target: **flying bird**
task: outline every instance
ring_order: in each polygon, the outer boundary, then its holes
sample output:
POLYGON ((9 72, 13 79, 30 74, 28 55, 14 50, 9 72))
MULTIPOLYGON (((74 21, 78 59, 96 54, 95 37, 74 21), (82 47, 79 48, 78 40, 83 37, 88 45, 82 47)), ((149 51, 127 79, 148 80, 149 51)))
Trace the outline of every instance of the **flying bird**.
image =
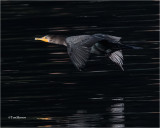
POLYGON ((123 58, 122 49, 140 49, 142 48, 138 47, 127 45, 121 43, 121 37, 114 36, 106 34, 101 34, 101 33, 99 34, 87 35, 83 35, 71 36, 67 37, 55 35, 47 35, 43 37, 39 38, 35 38, 35 40, 39 40, 50 43, 56 44, 63 45, 67 47, 67 50, 71 60, 75 66, 79 71, 83 70, 91 54, 98 55, 104 55, 108 58, 113 62, 116 63, 123 71, 123 58))

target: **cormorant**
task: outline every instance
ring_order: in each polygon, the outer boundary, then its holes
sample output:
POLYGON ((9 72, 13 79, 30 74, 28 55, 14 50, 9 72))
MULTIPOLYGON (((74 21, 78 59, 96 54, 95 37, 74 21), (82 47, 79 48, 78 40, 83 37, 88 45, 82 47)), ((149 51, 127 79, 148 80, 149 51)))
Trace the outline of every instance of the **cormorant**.
POLYGON ((126 48, 133 49, 141 49, 140 47, 136 47, 122 44, 120 43, 121 37, 112 36, 107 34, 103 34, 99 33, 101 34, 86 35, 82 35, 66 37, 62 36, 52 35, 47 35, 41 38, 35 38, 35 40, 39 40, 50 43, 56 44, 63 45, 67 47, 67 50, 71 60, 77 69, 81 71, 85 66, 88 60, 91 53, 97 55, 104 55, 107 57, 119 66, 123 71, 123 58, 122 49, 126 48))

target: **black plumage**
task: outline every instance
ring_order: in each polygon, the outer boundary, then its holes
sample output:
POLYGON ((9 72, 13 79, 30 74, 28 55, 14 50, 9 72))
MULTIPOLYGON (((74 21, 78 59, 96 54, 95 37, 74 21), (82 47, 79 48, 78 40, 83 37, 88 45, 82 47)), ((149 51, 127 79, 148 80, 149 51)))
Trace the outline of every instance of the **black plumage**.
POLYGON ((47 42, 56 44, 65 45, 67 48, 67 50, 71 60, 78 70, 82 70, 85 66, 89 58, 91 53, 97 55, 104 55, 114 62, 115 63, 123 70, 123 58, 122 49, 126 48, 133 49, 140 49, 140 47, 136 47, 127 45, 121 44, 121 37, 118 37, 105 34, 94 34, 92 35, 82 35, 66 37, 60 36, 48 35, 41 38, 34 38, 37 40, 41 40, 47 42))

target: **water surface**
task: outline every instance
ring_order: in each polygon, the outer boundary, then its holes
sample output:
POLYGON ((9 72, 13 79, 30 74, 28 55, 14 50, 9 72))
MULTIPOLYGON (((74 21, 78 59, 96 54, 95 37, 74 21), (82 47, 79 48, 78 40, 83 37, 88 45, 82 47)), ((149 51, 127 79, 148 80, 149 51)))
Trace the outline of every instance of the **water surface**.
POLYGON ((159 105, 158 107, 159 99, 158 93, 159 89, 159 58, 158 54, 159 48, 159 9, 158 2, 2 2, 2 44, 1 42, 2 64, 2 126, 27 127, 57 127, 61 126, 76 127, 158 127, 159 105), (124 72, 118 67, 110 61, 101 56, 93 57, 88 63, 85 71, 79 72, 73 65, 70 60, 65 47, 48 44, 33 40, 37 36, 42 36, 48 34, 58 34, 67 36, 85 34, 93 34, 96 33, 104 33, 122 37, 125 44, 129 44, 145 48, 141 50, 124 50, 124 72), (17 116, 26 117, 26 119, 8 119, 9 116, 17 116))

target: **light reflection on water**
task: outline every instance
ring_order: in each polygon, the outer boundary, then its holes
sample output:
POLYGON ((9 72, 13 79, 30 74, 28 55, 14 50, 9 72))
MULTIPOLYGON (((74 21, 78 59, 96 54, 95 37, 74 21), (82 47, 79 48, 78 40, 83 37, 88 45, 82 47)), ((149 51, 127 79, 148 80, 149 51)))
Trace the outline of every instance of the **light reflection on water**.
MULTIPOLYGON (((65 118, 55 117, 38 117, 35 119, 39 120, 48 121, 53 120, 55 122, 64 122, 62 123, 66 122, 68 127, 91 127, 90 122, 95 123, 95 124, 99 122, 99 121, 104 119, 102 115, 104 114, 91 114, 86 110, 77 110, 76 113, 70 116, 64 117, 65 118)), ((109 112, 107 107, 108 116, 109 115, 110 115, 109 119, 108 120, 113 123, 109 126, 116 127, 123 127, 126 125, 124 124, 125 120, 124 109, 125 107, 123 102, 123 98, 121 98, 121 99, 121 103, 112 104, 110 107, 110 108, 109 112)), ((44 125, 44 127, 50 126, 53 127, 56 125, 44 125)), ((118 101, 120 98, 118 97, 117 98, 118 101)), ((114 100, 116 99, 115 97, 114 100)), ((40 127, 42 127, 41 125, 40 127)))

